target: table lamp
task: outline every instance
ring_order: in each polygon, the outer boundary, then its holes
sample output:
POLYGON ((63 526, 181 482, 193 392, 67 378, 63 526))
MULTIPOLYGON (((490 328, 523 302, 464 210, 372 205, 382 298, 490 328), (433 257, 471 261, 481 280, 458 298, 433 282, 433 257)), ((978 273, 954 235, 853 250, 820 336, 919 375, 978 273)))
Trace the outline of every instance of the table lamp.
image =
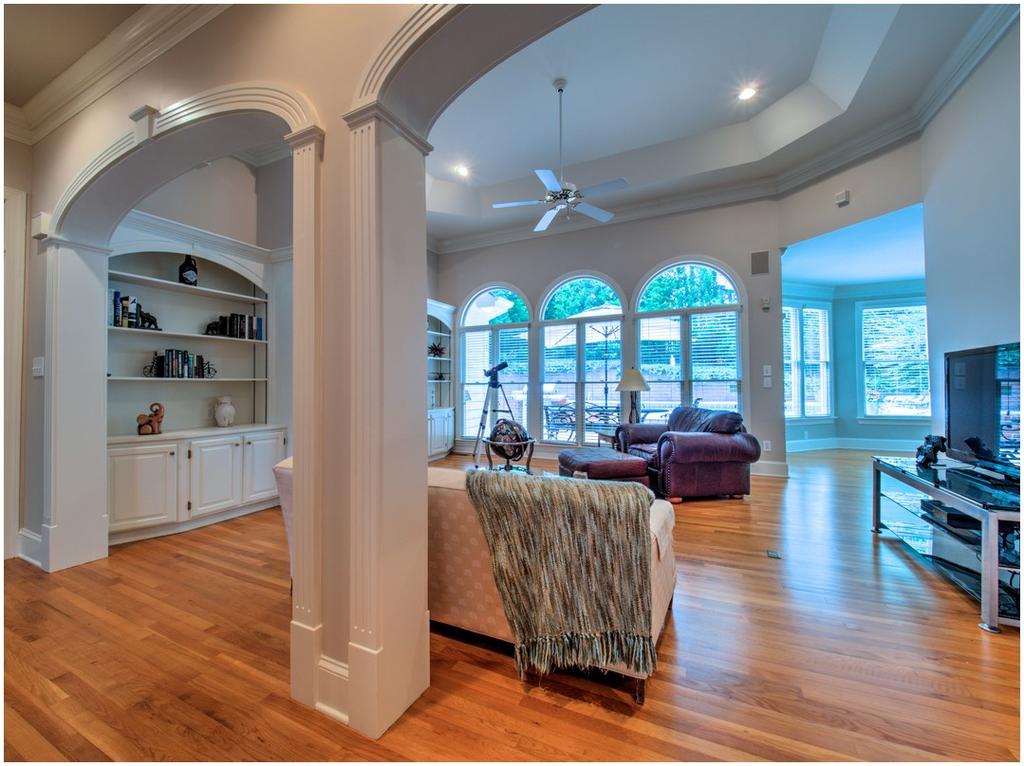
POLYGON ((641 391, 649 391, 650 387, 640 372, 635 367, 625 371, 617 385, 616 390, 622 392, 629 392, 630 396, 630 410, 628 420, 629 423, 640 423, 640 417, 638 407, 638 393, 641 391))

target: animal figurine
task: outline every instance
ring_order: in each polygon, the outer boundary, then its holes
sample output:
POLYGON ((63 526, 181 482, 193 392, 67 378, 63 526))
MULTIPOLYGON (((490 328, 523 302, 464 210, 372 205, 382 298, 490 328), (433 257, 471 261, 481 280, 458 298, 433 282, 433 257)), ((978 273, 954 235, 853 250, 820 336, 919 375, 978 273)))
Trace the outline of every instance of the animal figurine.
POLYGON ((137 431, 139 435, 153 435, 162 433, 162 423, 165 412, 164 406, 160 403, 152 403, 150 406, 150 414, 141 414, 137 416, 137 431))
POLYGON ((209 336, 220 336, 220 324, 219 320, 215 320, 208 323, 205 329, 203 334, 209 336))
POLYGON ((138 326, 140 329, 161 330, 154 315, 139 309, 138 326))
POLYGON ((932 435, 927 435, 924 440, 924 443, 917 448, 916 455, 916 461, 917 465, 923 468, 929 468, 938 461, 938 452, 945 452, 947 448, 945 437, 932 435))

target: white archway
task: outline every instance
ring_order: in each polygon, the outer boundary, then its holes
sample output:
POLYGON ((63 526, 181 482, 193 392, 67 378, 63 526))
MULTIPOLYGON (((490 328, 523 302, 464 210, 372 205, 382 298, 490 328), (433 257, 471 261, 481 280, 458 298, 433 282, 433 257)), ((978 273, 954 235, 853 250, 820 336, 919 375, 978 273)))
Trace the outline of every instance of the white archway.
POLYGON ((106 356, 95 351, 105 348, 104 302, 111 237, 122 218, 147 194, 198 164, 274 138, 290 143, 293 160, 294 375, 293 388, 295 539, 296 554, 291 635, 292 696, 311 705, 316 703, 314 686, 321 628, 318 468, 320 359, 317 334, 297 330, 314 325, 318 315, 320 256, 320 169, 324 134, 312 103, 300 93, 278 84, 245 82, 213 88, 159 110, 145 105, 126 117, 133 128, 114 138, 106 149, 85 166, 61 194, 52 216, 39 214, 34 232, 46 259, 46 356, 49 366, 44 384, 44 504, 40 564, 50 572, 107 555, 106 495, 106 356))

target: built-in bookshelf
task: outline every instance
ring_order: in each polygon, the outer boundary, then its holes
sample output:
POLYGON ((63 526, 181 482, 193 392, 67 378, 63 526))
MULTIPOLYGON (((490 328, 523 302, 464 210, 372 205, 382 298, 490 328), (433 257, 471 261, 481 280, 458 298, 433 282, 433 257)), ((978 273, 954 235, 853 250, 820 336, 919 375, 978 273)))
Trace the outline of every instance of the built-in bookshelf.
POLYGON ((454 445, 453 370, 454 366, 453 345, 454 339, 452 331, 454 312, 454 307, 434 300, 427 300, 426 343, 428 350, 426 358, 426 387, 428 459, 435 459, 448 454, 454 445), (435 344, 441 345, 440 354, 431 354, 429 348, 435 344))
POLYGON ((178 267, 185 255, 170 253, 135 253, 111 258, 108 274, 108 301, 113 291, 133 297, 142 310, 156 317, 160 330, 115 326, 108 310, 108 436, 130 435, 136 432, 136 415, 148 412, 150 403, 159 402, 165 406, 164 431, 175 431, 213 426, 217 398, 230 395, 236 408, 236 425, 267 423, 270 346, 272 331, 268 322, 269 296, 252 281, 218 263, 197 257, 199 286, 190 286, 177 282, 178 267), (214 376, 201 377, 199 358, 217 370, 214 376), (230 334, 207 334, 208 325, 215 322, 230 334))

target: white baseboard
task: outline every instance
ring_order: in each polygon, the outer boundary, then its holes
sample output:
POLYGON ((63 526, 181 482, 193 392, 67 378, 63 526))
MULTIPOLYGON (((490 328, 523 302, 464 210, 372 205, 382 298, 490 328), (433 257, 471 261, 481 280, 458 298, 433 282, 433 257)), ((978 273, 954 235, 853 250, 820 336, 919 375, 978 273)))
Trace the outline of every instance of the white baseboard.
POLYGON ((797 440, 787 441, 786 447, 788 452, 800 452, 835 449, 843 449, 877 451, 895 451, 914 452, 921 441, 902 439, 835 437, 833 438, 797 440))
POLYGON ((788 463, 780 461, 768 461, 761 460, 751 465, 751 475, 788 478, 788 463))
POLYGON ((109 533, 109 544, 114 545, 175 534, 200 528, 212 524, 221 522, 278 506, 280 502, 279 498, 268 499, 223 512, 184 521, 159 526, 109 533))
POLYGON ((317 702, 317 683, 319 672, 319 660, 321 653, 323 626, 321 622, 312 627, 293 618, 290 624, 290 678, 291 696, 297 701, 310 707, 315 707, 317 702))
POLYGON ((43 547, 41 535, 25 528, 20 528, 18 534, 18 557, 42 569, 43 547))
POLYGON ((346 725, 349 723, 348 709, 349 669, 347 664, 324 655, 319 658, 317 669, 317 698, 315 707, 320 712, 346 725))

